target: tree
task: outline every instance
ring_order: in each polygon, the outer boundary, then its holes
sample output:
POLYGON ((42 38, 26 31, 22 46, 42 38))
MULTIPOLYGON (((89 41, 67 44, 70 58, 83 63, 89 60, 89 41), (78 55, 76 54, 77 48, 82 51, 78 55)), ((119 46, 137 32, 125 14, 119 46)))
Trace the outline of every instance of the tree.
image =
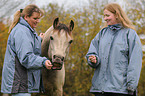
POLYGON ((129 6, 131 6, 126 10, 128 15, 128 16, 131 20, 135 26, 137 30, 137 33, 140 34, 144 34, 144 31, 143 31, 145 28, 145 22, 144 24, 145 18, 145 7, 144 9, 145 1, 144 0, 140 0, 136 1, 137 0, 133 0, 129 2, 128 0, 128 2, 126 1, 127 2, 126 5, 129 6))
MULTIPOLYGON (((1 76, 2 72, 3 64, 4 60, 4 56, 6 48, 7 42, 6 44, 9 33, 8 35, 8 29, 6 25, 1 21, 0 22, 0 81, 1 83, 1 78, 2 74, 1 76)), ((1 96, 1 92, 0 94, 1 96)), ((1 86, 0 85, 0 87, 1 87, 1 86)))
POLYGON ((2 0, 0 4, 0 10, 1 14, 0 17, 0 21, 1 21, 5 18, 10 18, 8 17, 12 16, 12 13, 13 15, 16 11, 21 9, 25 7, 23 6, 27 6, 26 5, 34 2, 34 0, 26 0, 22 2, 22 0, 2 0))
POLYGON ((42 32, 43 33, 52 25, 53 21, 56 17, 59 17, 60 21, 64 23, 67 23, 65 22, 66 18, 65 20, 66 15, 65 17, 66 12, 65 14, 63 7, 64 6, 60 7, 59 8, 58 4, 54 4, 50 3, 45 9, 45 7, 43 8, 44 12, 44 16, 41 20, 41 21, 38 26, 40 27, 36 28, 36 29, 38 33, 38 34, 42 32))

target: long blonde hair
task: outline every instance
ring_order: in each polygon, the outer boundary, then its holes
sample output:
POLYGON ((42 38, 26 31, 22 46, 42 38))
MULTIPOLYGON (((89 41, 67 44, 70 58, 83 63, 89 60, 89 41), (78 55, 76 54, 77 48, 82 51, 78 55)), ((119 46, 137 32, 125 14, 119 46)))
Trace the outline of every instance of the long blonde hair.
MULTIPOLYGON (((123 27, 128 28, 134 29, 135 31, 135 28, 132 23, 129 19, 125 12, 124 11, 120 6, 119 4, 115 3, 109 3, 111 4, 107 4, 104 8, 104 11, 106 9, 107 10, 114 14, 116 16, 118 16, 117 21, 123 25, 123 27)), ((108 26, 107 25, 106 23, 104 27, 108 26)))
POLYGON ((11 32, 11 31, 16 25, 19 21, 21 16, 22 17, 24 18, 25 15, 30 16, 28 17, 32 16, 33 11, 34 12, 38 12, 39 14, 40 12, 41 18, 44 14, 43 10, 42 10, 39 8, 34 4, 29 4, 31 5, 27 5, 25 8, 18 11, 14 14, 14 18, 12 24, 10 25, 8 33, 11 32))

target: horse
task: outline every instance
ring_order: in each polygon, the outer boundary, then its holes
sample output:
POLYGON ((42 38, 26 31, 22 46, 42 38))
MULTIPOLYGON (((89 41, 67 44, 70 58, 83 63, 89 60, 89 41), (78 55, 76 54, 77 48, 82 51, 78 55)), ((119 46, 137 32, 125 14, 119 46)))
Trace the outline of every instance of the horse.
POLYGON ((62 96, 63 94, 63 88, 65 80, 65 74, 64 61, 68 53, 69 48, 73 40, 72 33, 73 27, 74 29, 74 24, 73 20, 70 21, 70 25, 68 26, 64 25, 66 24, 59 23, 59 18, 57 18, 53 21, 53 25, 44 33, 44 36, 42 40, 41 49, 42 56, 48 57, 50 61, 51 61, 53 65, 52 70, 48 70, 46 69, 42 71, 43 81, 45 89, 47 96, 62 96))

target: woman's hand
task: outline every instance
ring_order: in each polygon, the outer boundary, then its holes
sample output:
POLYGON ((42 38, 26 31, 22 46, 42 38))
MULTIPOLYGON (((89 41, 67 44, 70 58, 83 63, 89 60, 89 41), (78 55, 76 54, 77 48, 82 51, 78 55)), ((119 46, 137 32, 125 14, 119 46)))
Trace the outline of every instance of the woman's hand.
POLYGON ((43 40, 44 37, 44 34, 46 33, 40 33, 39 37, 40 36, 43 40))
POLYGON ((47 69, 51 69, 53 65, 51 64, 50 60, 46 60, 45 62, 45 66, 47 69))
POLYGON ((91 55, 90 57, 89 55, 89 60, 93 63, 97 63, 97 60, 95 55, 91 55))

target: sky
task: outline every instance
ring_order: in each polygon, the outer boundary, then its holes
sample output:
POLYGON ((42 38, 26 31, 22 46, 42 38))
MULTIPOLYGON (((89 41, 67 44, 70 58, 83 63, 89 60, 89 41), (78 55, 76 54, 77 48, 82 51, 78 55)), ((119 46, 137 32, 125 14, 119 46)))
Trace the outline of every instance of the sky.
POLYGON ((36 5, 38 5, 40 7, 46 5, 48 5, 50 3, 56 3, 61 6, 63 4, 65 4, 64 7, 76 7, 77 5, 77 7, 81 6, 85 4, 88 4, 88 0, 36 0, 36 5))
MULTIPOLYGON (((74 7, 80 8, 81 10, 82 6, 87 6, 85 7, 89 6, 89 0, 34 0, 37 2, 35 4, 40 7, 47 5, 50 3, 56 3, 60 6, 63 5, 65 9, 66 7, 66 9, 69 8, 67 9, 74 7)), ((105 0, 100 0, 97 2, 95 3, 104 3, 102 2, 108 1, 108 3, 115 2, 121 5, 124 10, 126 9, 125 3, 126 5, 126 0, 107 0, 103 1, 105 0)), ((94 0, 90 0, 92 1, 94 0)))
MULTIPOLYGON (((80 9, 82 5, 87 5, 88 4, 88 0, 35 0, 33 4, 35 4, 40 7, 42 7, 49 4, 50 3, 56 3, 60 6, 62 6, 63 3, 63 7, 67 9, 68 7, 68 9, 72 7, 80 7, 80 9)), ((17 10, 22 9, 27 5, 30 3, 28 2, 32 0, 25 0, 25 1, 24 3, 20 3, 22 4, 11 11, 8 10, 12 10, 10 9, 14 7, 11 6, 11 2, 16 1, 23 2, 24 0, 7 0, 9 1, 5 3, 2 3, 6 1, 0 2, 3 4, 0 4, 0 8, 1 6, 0 10, 0 14, 1 16, 0 17, 6 14, 8 15, 6 16, 10 16, 14 14, 17 10), (7 5, 2 5, 5 4, 7 5), (11 7, 8 7, 9 6, 11 7)))
MULTIPOLYGON (((64 5, 63 6, 65 9, 66 7, 66 10, 71 8, 74 7, 72 8, 76 7, 80 9, 84 7, 81 6, 87 6, 85 7, 89 6, 89 0, 35 0, 34 2, 36 3, 33 3, 40 7, 42 7, 49 4, 50 3, 56 3, 60 6, 64 5)), ((8 0, 8 2, 6 3, 7 6, 3 5, 5 6, 1 8, 0 9, 1 16, 0 17, 3 16, 5 14, 7 14, 7 16, 11 16, 12 15, 18 10, 24 8, 27 4, 28 6, 28 2, 32 0, 8 0), (13 10, 11 11, 8 10, 11 10, 13 8, 10 3, 11 2, 14 2, 12 1, 17 1, 21 2, 25 1, 26 2, 20 4, 22 5, 17 7, 13 10), (9 4, 7 4, 8 3, 9 1, 9 4), (11 7, 7 7, 9 6, 10 6, 11 7)), ((124 0, 104 0, 110 2, 116 1, 120 1, 118 3, 122 5, 124 0)), ((105 1, 100 0, 96 0, 99 1, 95 3, 100 3, 105 1)))

